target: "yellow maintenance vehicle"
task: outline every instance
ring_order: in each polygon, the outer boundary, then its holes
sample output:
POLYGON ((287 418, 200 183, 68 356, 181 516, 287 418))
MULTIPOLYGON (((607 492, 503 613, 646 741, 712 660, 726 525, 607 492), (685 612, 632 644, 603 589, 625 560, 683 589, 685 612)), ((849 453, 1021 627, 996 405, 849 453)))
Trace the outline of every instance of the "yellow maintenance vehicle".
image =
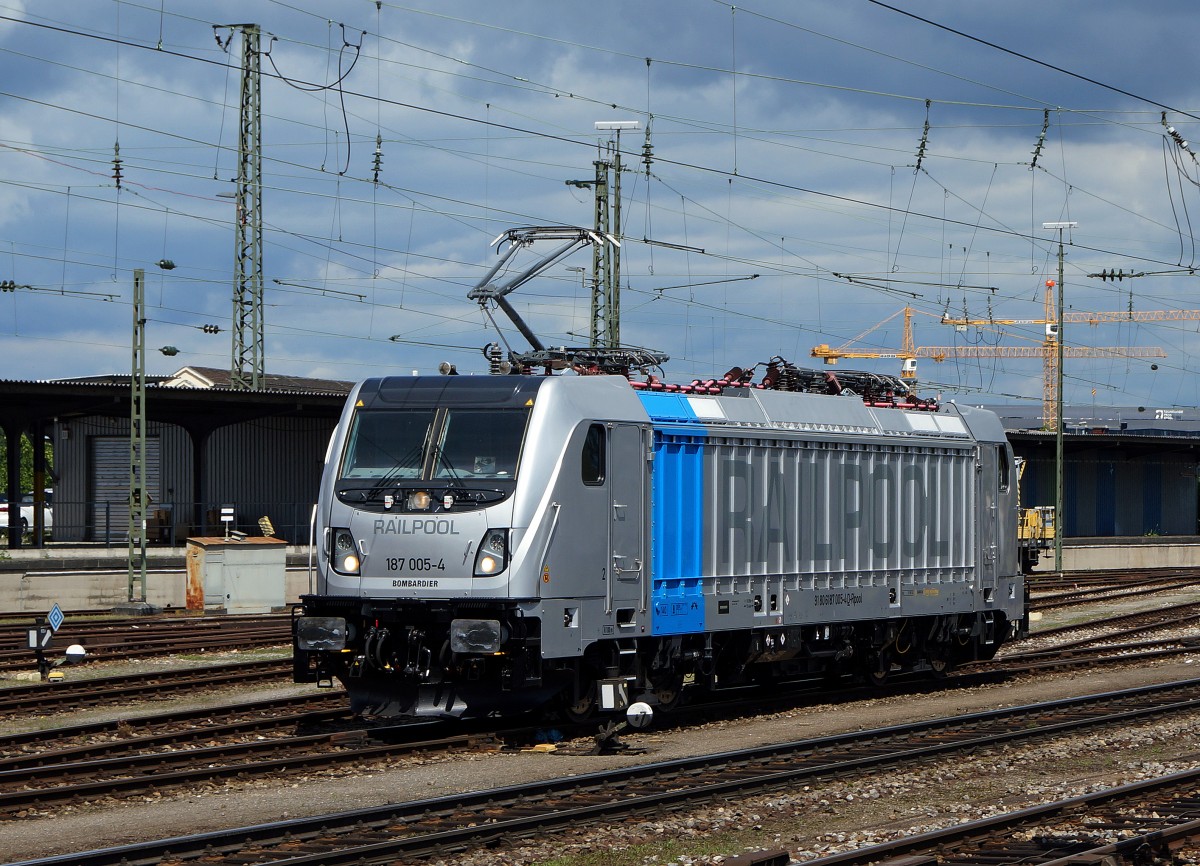
MULTIPOLYGON (((1028 574, 1037 565, 1042 551, 1053 548, 1057 530, 1055 510, 1055 506, 1036 506, 1018 507, 1017 539, 1020 565, 1023 572, 1028 574)), ((1025 468, 1025 460, 1018 457, 1018 485, 1025 468)))

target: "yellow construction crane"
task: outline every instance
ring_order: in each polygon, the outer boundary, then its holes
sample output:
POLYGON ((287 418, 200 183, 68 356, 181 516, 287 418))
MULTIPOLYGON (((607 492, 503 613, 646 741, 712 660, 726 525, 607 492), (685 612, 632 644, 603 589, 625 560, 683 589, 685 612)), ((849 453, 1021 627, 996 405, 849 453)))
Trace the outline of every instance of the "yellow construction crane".
MULTIPOLYGON (((1039 355, 1043 358, 1043 415, 1045 429, 1055 430, 1057 422, 1058 354, 1056 350, 1059 330, 1053 294, 1055 283, 1047 280, 1043 319, 973 319, 942 316, 941 323, 958 327, 1002 325, 1046 325, 1045 337, 1041 346, 1009 349, 1003 352, 996 351, 1006 347, 968 347, 951 350, 959 357, 1035 357, 1039 355)), ((1140 311, 1065 311, 1062 318, 1064 324, 1069 322, 1086 323, 1094 326, 1103 323, 1200 320, 1200 310, 1174 310, 1140 311)), ((1165 354, 1160 348, 1063 346, 1063 358, 1107 357, 1120 358, 1164 358, 1165 354)))
MULTIPOLYGON (((811 356, 821 358, 825 364, 836 364, 840 358, 902 359, 902 379, 916 379, 916 359, 925 357, 940 363, 948 358, 1043 358, 1043 416, 1045 429, 1056 430, 1057 414, 1058 327, 1052 303, 1052 287, 1048 286, 1046 294, 1046 318, 1039 320, 983 320, 955 319, 943 315, 941 323, 958 325, 1047 324, 1045 339, 1041 345, 1020 347, 986 346, 937 346, 915 347, 911 324, 912 309, 908 306, 836 349, 824 344, 812 348, 811 356), (903 348, 898 352, 868 352, 846 348, 893 319, 904 313, 903 348)), ((1141 313, 1072 313, 1064 315, 1064 321, 1078 321, 1096 324, 1105 321, 1155 321, 1168 319, 1200 319, 1200 311, 1150 311, 1141 313)), ((1063 358, 1091 358, 1104 357, 1125 359, 1166 358, 1166 353, 1159 347, 1097 347, 1063 346, 1063 358)))
MULTIPOLYGON (((836 350, 825 344, 813 347, 810 356, 821 358, 825 364, 832 365, 842 358, 861 359, 881 359, 894 358, 902 360, 901 379, 912 380, 916 378, 916 361, 921 350, 915 348, 911 323, 912 309, 906 306, 901 310, 855 337, 836 350), (872 352, 852 350, 845 348, 858 342, 871 333, 896 318, 902 312, 904 316, 902 347, 901 352, 872 352)), ((934 360, 944 360, 943 356, 934 360)))

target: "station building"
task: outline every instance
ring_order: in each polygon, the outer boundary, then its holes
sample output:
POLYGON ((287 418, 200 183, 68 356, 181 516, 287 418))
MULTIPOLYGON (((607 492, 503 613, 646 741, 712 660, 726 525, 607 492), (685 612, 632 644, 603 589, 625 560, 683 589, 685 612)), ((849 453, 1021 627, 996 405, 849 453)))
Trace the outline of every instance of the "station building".
MULTIPOLYGON (((230 528, 260 535, 259 520, 266 516, 278 537, 293 543, 306 544, 310 517, 329 440, 352 382, 265 375, 261 391, 232 390, 229 370, 186 366, 168 377, 146 377, 147 446, 143 466, 149 495, 147 543, 181 546, 188 536, 218 533, 230 528), (221 522, 221 508, 234 508, 234 524, 229 528, 221 522)), ((130 381, 127 375, 37 382, 0 381, 0 420, 11 457, 17 454, 20 434, 32 434, 35 476, 41 468, 45 488, 52 490, 53 542, 122 546, 128 539, 130 472, 130 381), (45 442, 53 447, 53 467, 36 446, 45 442)), ((17 460, 9 459, 2 487, 10 501, 28 492, 19 489, 17 460)), ((22 546, 10 533, 8 547, 22 546)))
MULTIPOLYGON (((1061 518, 1064 538, 1135 538, 1152 539, 1167 536, 1194 536, 1198 534, 1198 469, 1200 465, 1200 410, 1192 408, 1116 407, 1064 407, 1063 514, 1061 518)), ((1056 500, 1056 435, 1042 429, 1040 404, 989 405, 1000 417, 1017 456, 1026 460, 1021 485, 1022 506, 1053 505, 1056 500)))
MULTIPOLYGON (((328 442, 351 386, 350 382, 267 375, 260 391, 233 391, 228 370, 189 366, 165 377, 146 378, 147 450, 144 463, 149 496, 147 540, 150 545, 179 546, 188 536, 212 534, 231 528, 257 535, 264 524, 289 543, 305 545, 328 442), (221 510, 233 508, 233 526, 221 523, 221 510)), ((1064 406, 1064 538, 1149 539, 1198 535, 1197 473, 1200 462, 1200 410, 1150 407, 1088 408, 1064 406)), ((130 377, 116 375, 52 381, 0 381, 0 421, 10 458, 0 477, 0 489, 12 501, 29 492, 19 488, 18 439, 25 432, 35 444, 34 468, 53 495, 53 544, 120 546, 128 543, 130 377), (46 456, 45 442, 53 447, 53 466, 46 456)), ((1040 404, 986 405, 1000 416, 1018 457, 1025 463, 1020 492, 1023 506, 1055 504, 1055 434, 1040 429, 1040 404)), ((41 545, 45 540, 25 541, 10 533, 0 546, 41 545)))

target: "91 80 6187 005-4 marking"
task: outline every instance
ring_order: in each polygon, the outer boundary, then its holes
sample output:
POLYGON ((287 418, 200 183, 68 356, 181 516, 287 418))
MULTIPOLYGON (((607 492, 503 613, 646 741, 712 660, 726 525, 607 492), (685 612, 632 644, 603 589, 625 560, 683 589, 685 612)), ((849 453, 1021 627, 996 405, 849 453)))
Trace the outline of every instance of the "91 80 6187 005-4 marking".
POLYGON ((428 557, 421 558, 415 557, 406 558, 402 557, 388 557, 384 559, 387 571, 401 571, 418 572, 445 571, 444 559, 440 559, 435 562, 432 558, 428 557))

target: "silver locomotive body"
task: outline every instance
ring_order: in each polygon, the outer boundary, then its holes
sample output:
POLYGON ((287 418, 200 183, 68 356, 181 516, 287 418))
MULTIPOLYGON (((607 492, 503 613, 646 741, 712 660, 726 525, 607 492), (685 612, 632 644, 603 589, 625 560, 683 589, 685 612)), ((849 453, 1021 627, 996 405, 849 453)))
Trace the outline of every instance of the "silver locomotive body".
POLYGON ((344 682, 358 711, 403 715, 474 715, 532 709, 555 699, 567 714, 622 708, 634 700, 668 707, 690 688, 712 690, 798 678, 855 675, 880 680, 897 671, 944 670, 961 661, 990 657, 1003 641, 1025 629, 1026 601, 1015 541, 1017 500, 1012 454, 996 416, 981 410, 914 411, 865 405, 861 399, 739 387, 712 394, 650 392, 619 376, 447 376, 369 379, 352 392, 328 452, 317 516, 318 582, 294 620, 296 681, 344 682))

